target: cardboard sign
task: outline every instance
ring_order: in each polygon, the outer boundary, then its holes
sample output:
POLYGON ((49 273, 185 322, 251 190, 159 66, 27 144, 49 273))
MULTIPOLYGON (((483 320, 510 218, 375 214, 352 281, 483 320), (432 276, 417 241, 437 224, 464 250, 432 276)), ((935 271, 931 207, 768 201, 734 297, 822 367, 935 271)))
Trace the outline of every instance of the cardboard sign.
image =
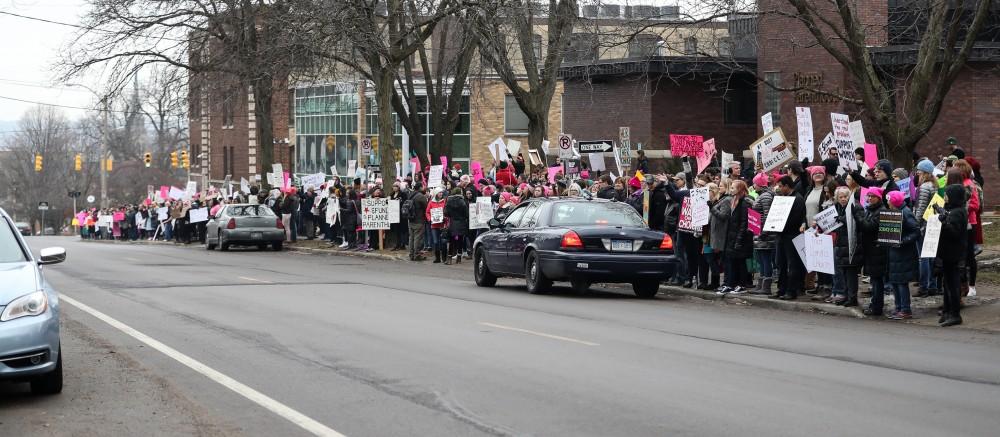
POLYGON ((877 145, 869 143, 864 143, 863 147, 864 149, 864 155, 865 163, 871 168, 875 168, 876 164, 879 159, 878 156, 877 145))
POLYGON ((798 143, 798 160, 801 161, 805 159, 812 161, 814 158, 814 139, 811 115, 811 111, 809 107, 796 107, 798 143))
POLYGON ((428 178, 428 188, 437 188, 442 186, 443 167, 440 165, 432 165, 430 168, 428 178))
POLYGON ((898 211, 880 211, 879 216, 878 243, 896 246, 901 245, 902 221, 902 214, 898 211))
POLYGON ((389 199, 381 198, 366 198, 361 200, 362 206, 361 217, 363 230, 384 230, 390 228, 389 207, 389 199))
POLYGON ((704 141, 702 148, 702 152, 696 156, 697 168, 698 174, 702 173, 710 164, 712 159, 716 153, 715 139, 713 138, 704 141))
POLYGON ((325 173, 314 173, 316 174, 305 175, 300 178, 300 182, 303 187, 313 186, 314 188, 318 187, 324 183, 326 177, 325 173))
POLYGON ((773 200, 767 217, 762 230, 769 232, 782 232, 784 229, 795 200, 795 196, 775 196, 773 200))
MULTIPOLYGON (((529 149, 529 158, 530 164, 534 166, 538 166, 542 165, 542 161, 537 149, 529 149)), ((542 143, 547 143, 546 141, 542 143)))
POLYGON ((191 209, 189 212, 190 219, 190 223, 196 223, 203 222, 208 220, 209 212, 209 208, 200 208, 196 209, 191 209))
POLYGON ((430 208, 431 223, 433 224, 444 223, 444 218, 443 207, 430 208))
POLYGON ((761 117, 763 132, 765 135, 769 133, 774 130, 773 121, 773 116, 771 112, 768 112, 761 117))
POLYGON ((684 156, 697 156, 701 154, 704 149, 704 138, 700 135, 686 135, 670 134, 669 137, 671 154, 675 157, 684 156))
POLYGON ((595 152, 593 153, 588 153, 588 158, 590 162, 590 166, 591 170, 596 171, 602 171, 606 170, 604 156, 604 152, 595 152))
POLYGON ((851 136, 849 117, 845 114, 831 113, 831 120, 833 140, 837 148, 839 161, 841 167, 849 171, 856 171, 861 168, 857 161, 851 136))
POLYGON ((755 236, 759 236, 761 233, 761 214, 752 208, 751 208, 747 210, 748 214, 747 220, 748 228, 755 236))
POLYGON ((761 165, 765 172, 769 172, 779 168, 786 163, 795 159, 796 156, 787 143, 781 128, 777 128, 756 141, 750 147, 757 164, 761 165))
POLYGON ((929 221, 930 217, 937 215, 933 207, 936 205, 944 208, 944 199, 939 194, 935 193, 928 205, 923 216, 924 221, 929 221))
POLYGON ((927 220, 926 229, 920 254, 920 258, 935 258, 937 254, 942 226, 942 224, 937 215, 933 215, 927 220))
POLYGON ((849 122, 849 133, 851 137, 852 145, 855 149, 859 148, 863 148, 866 143, 865 137, 861 120, 857 120, 849 122))
POLYGON ((839 228, 842 224, 837 221, 838 214, 835 206, 831 206, 815 215, 814 220, 816 225, 821 229, 823 233, 827 234, 833 230, 839 228))
POLYGON ((831 235, 821 234, 817 234, 807 231, 804 235, 805 262, 807 271, 814 272, 819 272, 829 274, 835 274, 835 269, 833 239, 831 235))

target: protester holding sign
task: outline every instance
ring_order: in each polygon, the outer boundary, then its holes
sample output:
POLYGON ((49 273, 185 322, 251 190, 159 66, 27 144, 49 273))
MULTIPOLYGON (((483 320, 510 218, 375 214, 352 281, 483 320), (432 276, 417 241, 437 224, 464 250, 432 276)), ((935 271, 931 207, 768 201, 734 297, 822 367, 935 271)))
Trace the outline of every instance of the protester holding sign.
POLYGON ((799 256, 792 240, 802 232, 806 219, 805 200, 796 190, 797 183, 791 176, 787 175, 779 179, 777 185, 777 193, 783 196, 793 196, 792 206, 785 221, 783 229, 778 236, 777 265, 779 269, 779 287, 777 299, 786 300, 795 300, 802 290, 805 270, 803 261, 799 256))
POLYGON ((446 201, 444 190, 437 188, 433 192, 432 199, 428 202, 425 214, 426 220, 431 223, 430 243, 435 253, 435 258, 434 263, 440 263, 447 260, 447 230, 445 220, 444 212, 446 201))
POLYGON ((910 208, 905 205, 905 197, 902 192, 894 191, 887 194, 889 210, 901 212, 902 218, 902 230, 900 244, 888 247, 888 265, 887 278, 894 294, 896 310, 887 317, 896 320, 903 320, 912 318, 912 312, 910 306, 910 293, 908 283, 917 277, 917 243, 919 232, 918 226, 910 208))
POLYGON ((839 225, 835 234, 835 245, 834 249, 836 274, 837 278, 835 282, 843 285, 843 293, 835 286, 832 303, 848 307, 854 307, 859 305, 858 298, 860 269, 863 263, 864 252, 858 236, 858 231, 855 218, 860 218, 863 212, 852 199, 852 193, 848 187, 838 187, 835 194, 836 198, 835 208, 837 213, 837 221, 839 225))
MULTIPOLYGON (((934 165, 929 159, 924 159, 917 163, 915 173, 919 186, 916 198, 913 202, 914 208, 914 215, 918 223, 921 235, 919 245, 923 246, 923 237, 927 222, 924 217, 933 198, 938 191, 937 178, 933 175, 934 165)), ((932 266, 933 258, 922 258, 919 262, 919 298, 939 294, 936 277, 933 273, 932 266)))
POLYGON ((962 324, 960 313, 961 300, 960 283, 962 271, 965 267, 967 246, 971 243, 968 238, 968 214, 966 208, 967 197, 965 188, 959 184, 950 184, 945 189, 946 204, 944 208, 934 206, 942 224, 941 235, 941 241, 948 243, 938 245, 936 262, 940 264, 942 272, 944 299, 939 325, 944 327, 962 324))
POLYGON ((882 315, 884 302, 884 292, 886 284, 887 262, 887 247, 879 243, 881 213, 886 210, 882 201, 883 192, 881 188, 869 188, 867 195, 867 206, 858 221, 858 226, 861 231, 861 237, 862 246, 865 256, 864 271, 870 278, 872 297, 871 303, 864 311, 864 315, 882 315))
MULTIPOLYGON (((760 273, 756 288, 750 293, 754 294, 770 295, 774 279, 775 239, 775 234, 762 232, 754 237, 754 253, 760 273)), ((758 195, 751 208, 760 215, 759 226, 764 224, 769 213, 774 196, 774 191, 770 188, 769 177, 761 171, 753 179, 754 188, 758 195)))
POLYGON ((747 270, 746 259, 752 254, 753 244, 752 235, 747 228, 747 212, 751 207, 751 203, 747 196, 748 188, 743 181, 737 180, 732 182, 729 191, 729 216, 726 230, 724 260, 725 264, 725 282, 721 294, 730 293, 739 294, 745 292, 741 285, 746 283, 749 276, 747 270))
POLYGON ((469 229, 469 204, 465 199, 464 194, 461 188, 455 188, 447 199, 444 210, 444 216, 448 223, 448 255, 444 260, 444 264, 451 264, 453 259, 456 264, 460 263, 465 250, 465 236, 469 229))

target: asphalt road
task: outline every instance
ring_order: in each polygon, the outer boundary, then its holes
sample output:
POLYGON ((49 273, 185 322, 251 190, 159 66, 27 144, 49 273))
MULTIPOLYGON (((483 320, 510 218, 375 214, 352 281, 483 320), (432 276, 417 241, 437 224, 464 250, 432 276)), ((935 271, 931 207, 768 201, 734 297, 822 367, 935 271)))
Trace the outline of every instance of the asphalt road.
POLYGON ((996 435, 1000 420, 1000 337, 993 334, 759 309, 741 309, 660 296, 654 301, 637 300, 627 291, 601 290, 578 296, 566 288, 551 296, 528 296, 519 280, 502 280, 495 289, 475 288, 467 268, 327 256, 251 251, 222 252, 172 246, 82 243, 73 238, 31 237, 33 250, 60 244, 68 249, 67 263, 44 268, 50 281, 64 294, 64 333, 67 386, 63 396, 39 399, 0 384, 0 424, 14 435, 131 435, 136 428, 150 435, 309 435, 308 430, 358 436, 435 435, 570 435, 575 436, 778 435, 996 435), (90 313, 68 303, 69 299, 86 305, 90 313))

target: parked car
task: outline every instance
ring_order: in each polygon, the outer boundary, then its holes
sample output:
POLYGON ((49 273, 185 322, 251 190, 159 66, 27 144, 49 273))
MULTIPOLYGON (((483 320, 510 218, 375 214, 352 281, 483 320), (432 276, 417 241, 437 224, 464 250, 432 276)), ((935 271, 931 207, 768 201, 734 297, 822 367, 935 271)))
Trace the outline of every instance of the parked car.
POLYGON ((18 222, 14 223, 15 227, 22 236, 31 236, 32 232, 32 229, 29 223, 23 222, 18 222))
POLYGON ((490 221, 491 230, 480 235, 474 243, 474 278, 477 285, 487 287, 495 285, 497 278, 502 276, 525 277, 528 292, 535 294, 547 293, 553 281, 569 281, 575 290, 586 291, 592 283, 631 283, 635 294, 642 298, 651 298, 657 294, 660 282, 672 276, 679 262, 673 252, 673 242, 669 234, 649 229, 635 210, 626 204, 598 199, 568 198, 532 200, 520 205, 509 214, 502 223, 494 219, 490 221))
POLYGON ((59 324, 59 302, 58 295, 44 278, 41 266, 63 262, 67 256, 64 248, 56 247, 41 249, 39 258, 36 260, 6 212, 0 209, 0 280, 4 285, 0 290, 0 379, 30 382, 32 392, 38 394, 55 394, 61 392, 63 384, 63 374, 59 324))
POLYGON ((223 251, 227 251, 232 245, 255 246, 262 250, 266 249, 269 245, 276 251, 281 251, 285 237, 284 227, 280 218, 276 216, 270 208, 265 205, 235 204, 225 206, 219 210, 216 217, 210 217, 206 227, 206 250, 212 250, 218 247, 223 251))

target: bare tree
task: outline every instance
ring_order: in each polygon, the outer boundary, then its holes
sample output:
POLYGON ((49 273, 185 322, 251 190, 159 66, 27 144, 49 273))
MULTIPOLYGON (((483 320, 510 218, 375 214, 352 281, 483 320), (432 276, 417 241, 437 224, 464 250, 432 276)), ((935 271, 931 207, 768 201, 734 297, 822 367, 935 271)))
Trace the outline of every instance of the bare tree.
POLYGON ((155 167, 161 169, 171 169, 170 153, 181 149, 188 140, 188 128, 186 115, 188 108, 188 103, 186 83, 187 79, 182 70, 175 67, 163 66, 154 69, 150 72, 143 88, 143 100, 141 106, 141 111, 149 122, 155 137, 153 144, 155 148, 148 150, 152 155, 155 167))

